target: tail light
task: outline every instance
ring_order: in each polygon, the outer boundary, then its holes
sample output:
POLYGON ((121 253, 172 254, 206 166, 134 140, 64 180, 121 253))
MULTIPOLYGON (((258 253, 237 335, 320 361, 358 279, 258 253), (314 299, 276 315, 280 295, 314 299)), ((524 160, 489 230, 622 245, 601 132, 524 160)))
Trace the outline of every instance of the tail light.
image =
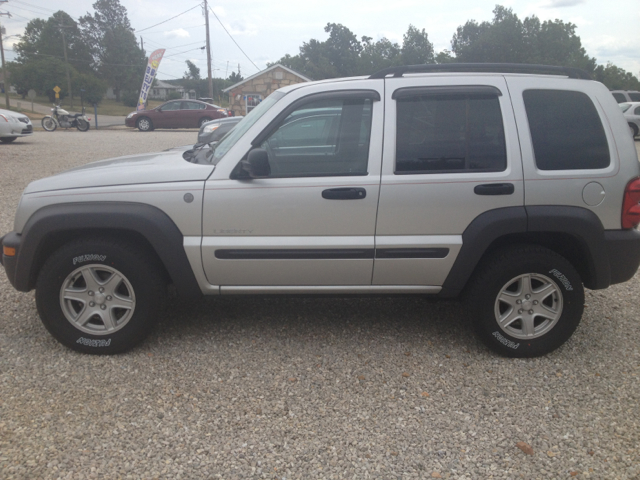
POLYGON ((635 178, 628 183, 625 189, 622 212, 622 228, 627 229, 634 228, 640 224, 640 178, 635 178))

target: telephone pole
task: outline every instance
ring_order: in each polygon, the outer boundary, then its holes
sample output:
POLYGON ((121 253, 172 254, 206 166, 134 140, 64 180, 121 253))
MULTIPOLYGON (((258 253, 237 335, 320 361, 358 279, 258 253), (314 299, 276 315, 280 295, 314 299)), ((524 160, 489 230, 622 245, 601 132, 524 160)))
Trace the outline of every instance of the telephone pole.
MULTIPOLYGON (((6 104, 6 109, 9 110, 10 108, 10 104, 8 91, 9 91, 8 73, 6 68, 5 61, 3 45, 2 40, 3 30, 0 24, 0 51, 2 67, 4 87, 5 98, 6 104)), ((7 16, 11 19, 11 14, 7 12, 8 13, 0 13, 0 17, 3 16, 7 16)))
POLYGON ((209 98, 213 98, 213 90, 212 73, 211 64, 210 43, 209 24, 208 5, 208 1, 204 0, 205 17, 206 25, 206 47, 207 55, 208 77, 208 82, 209 98))
POLYGON ((66 42, 64 30, 65 26, 61 22, 60 25, 63 43, 63 47, 65 62, 66 72, 68 91, 70 102, 70 108, 74 107, 73 106, 73 99, 71 87, 69 68, 67 54, 66 42))

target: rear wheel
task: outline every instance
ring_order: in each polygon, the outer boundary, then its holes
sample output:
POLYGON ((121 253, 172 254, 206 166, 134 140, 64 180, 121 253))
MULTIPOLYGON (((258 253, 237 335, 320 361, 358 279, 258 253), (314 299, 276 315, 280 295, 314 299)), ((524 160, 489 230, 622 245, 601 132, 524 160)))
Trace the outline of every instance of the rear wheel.
POLYGON ((76 126, 78 130, 84 132, 89 130, 90 129, 90 125, 88 121, 79 118, 78 120, 77 118, 77 122, 76 126))
POLYGON ((581 320, 584 304, 584 291, 581 278, 572 265, 563 257, 548 249, 533 245, 520 245, 497 253, 484 260, 470 287, 469 308, 478 337, 492 350, 509 357, 534 357, 546 354, 558 348, 570 338, 581 320))
POLYGON ((56 130, 57 126, 57 124, 54 119, 50 116, 46 116, 42 119, 41 123, 44 130, 49 131, 51 132, 56 130))
POLYGON ((162 272, 154 259, 143 250, 124 242, 101 238, 87 238, 65 245, 50 256, 40 271, 36 286, 36 303, 41 320, 50 333, 61 343, 76 351, 94 354, 111 354, 126 351, 142 341, 150 331, 156 320, 165 290, 162 272))
POLYGON ((136 125, 139 130, 140 131, 145 132, 152 131, 154 127, 153 126, 152 122, 149 118, 145 117, 140 117, 142 118, 138 119, 136 125))

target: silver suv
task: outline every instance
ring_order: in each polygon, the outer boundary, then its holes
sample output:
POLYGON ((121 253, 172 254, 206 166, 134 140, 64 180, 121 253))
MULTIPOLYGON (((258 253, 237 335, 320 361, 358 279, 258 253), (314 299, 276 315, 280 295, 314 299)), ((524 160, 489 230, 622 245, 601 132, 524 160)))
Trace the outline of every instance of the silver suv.
POLYGON ((519 358, 543 355, 562 345, 576 329, 583 313, 584 288, 601 289, 632 278, 640 263, 640 188, 638 155, 621 112, 608 90, 579 70, 560 67, 458 64, 396 67, 369 76, 291 85, 271 94, 212 149, 185 162, 180 152, 164 152, 96 162, 27 185, 17 210, 14 231, 4 236, 2 261, 13 287, 25 292, 35 288, 38 311, 47 329, 62 343, 80 352, 119 353, 141 342, 160 313, 159 306, 169 283, 183 296, 253 294, 409 294, 453 297, 465 293, 471 321, 481 340, 498 353, 519 358))

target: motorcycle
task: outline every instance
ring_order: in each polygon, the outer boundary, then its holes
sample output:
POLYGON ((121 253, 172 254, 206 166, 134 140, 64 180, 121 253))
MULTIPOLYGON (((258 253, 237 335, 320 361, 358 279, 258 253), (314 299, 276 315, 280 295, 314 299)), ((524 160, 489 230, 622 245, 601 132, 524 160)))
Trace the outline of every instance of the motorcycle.
POLYGON ((72 115, 67 111, 63 109, 58 105, 54 105, 54 108, 51 109, 52 115, 45 116, 42 120, 42 127, 47 131, 54 131, 59 126, 63 128, 71 128, 75 127, 80 131, 88 131, 90 127, 90 119, 85 114, 85 108, 82 106, 82 113, 77 113, 72 115))

